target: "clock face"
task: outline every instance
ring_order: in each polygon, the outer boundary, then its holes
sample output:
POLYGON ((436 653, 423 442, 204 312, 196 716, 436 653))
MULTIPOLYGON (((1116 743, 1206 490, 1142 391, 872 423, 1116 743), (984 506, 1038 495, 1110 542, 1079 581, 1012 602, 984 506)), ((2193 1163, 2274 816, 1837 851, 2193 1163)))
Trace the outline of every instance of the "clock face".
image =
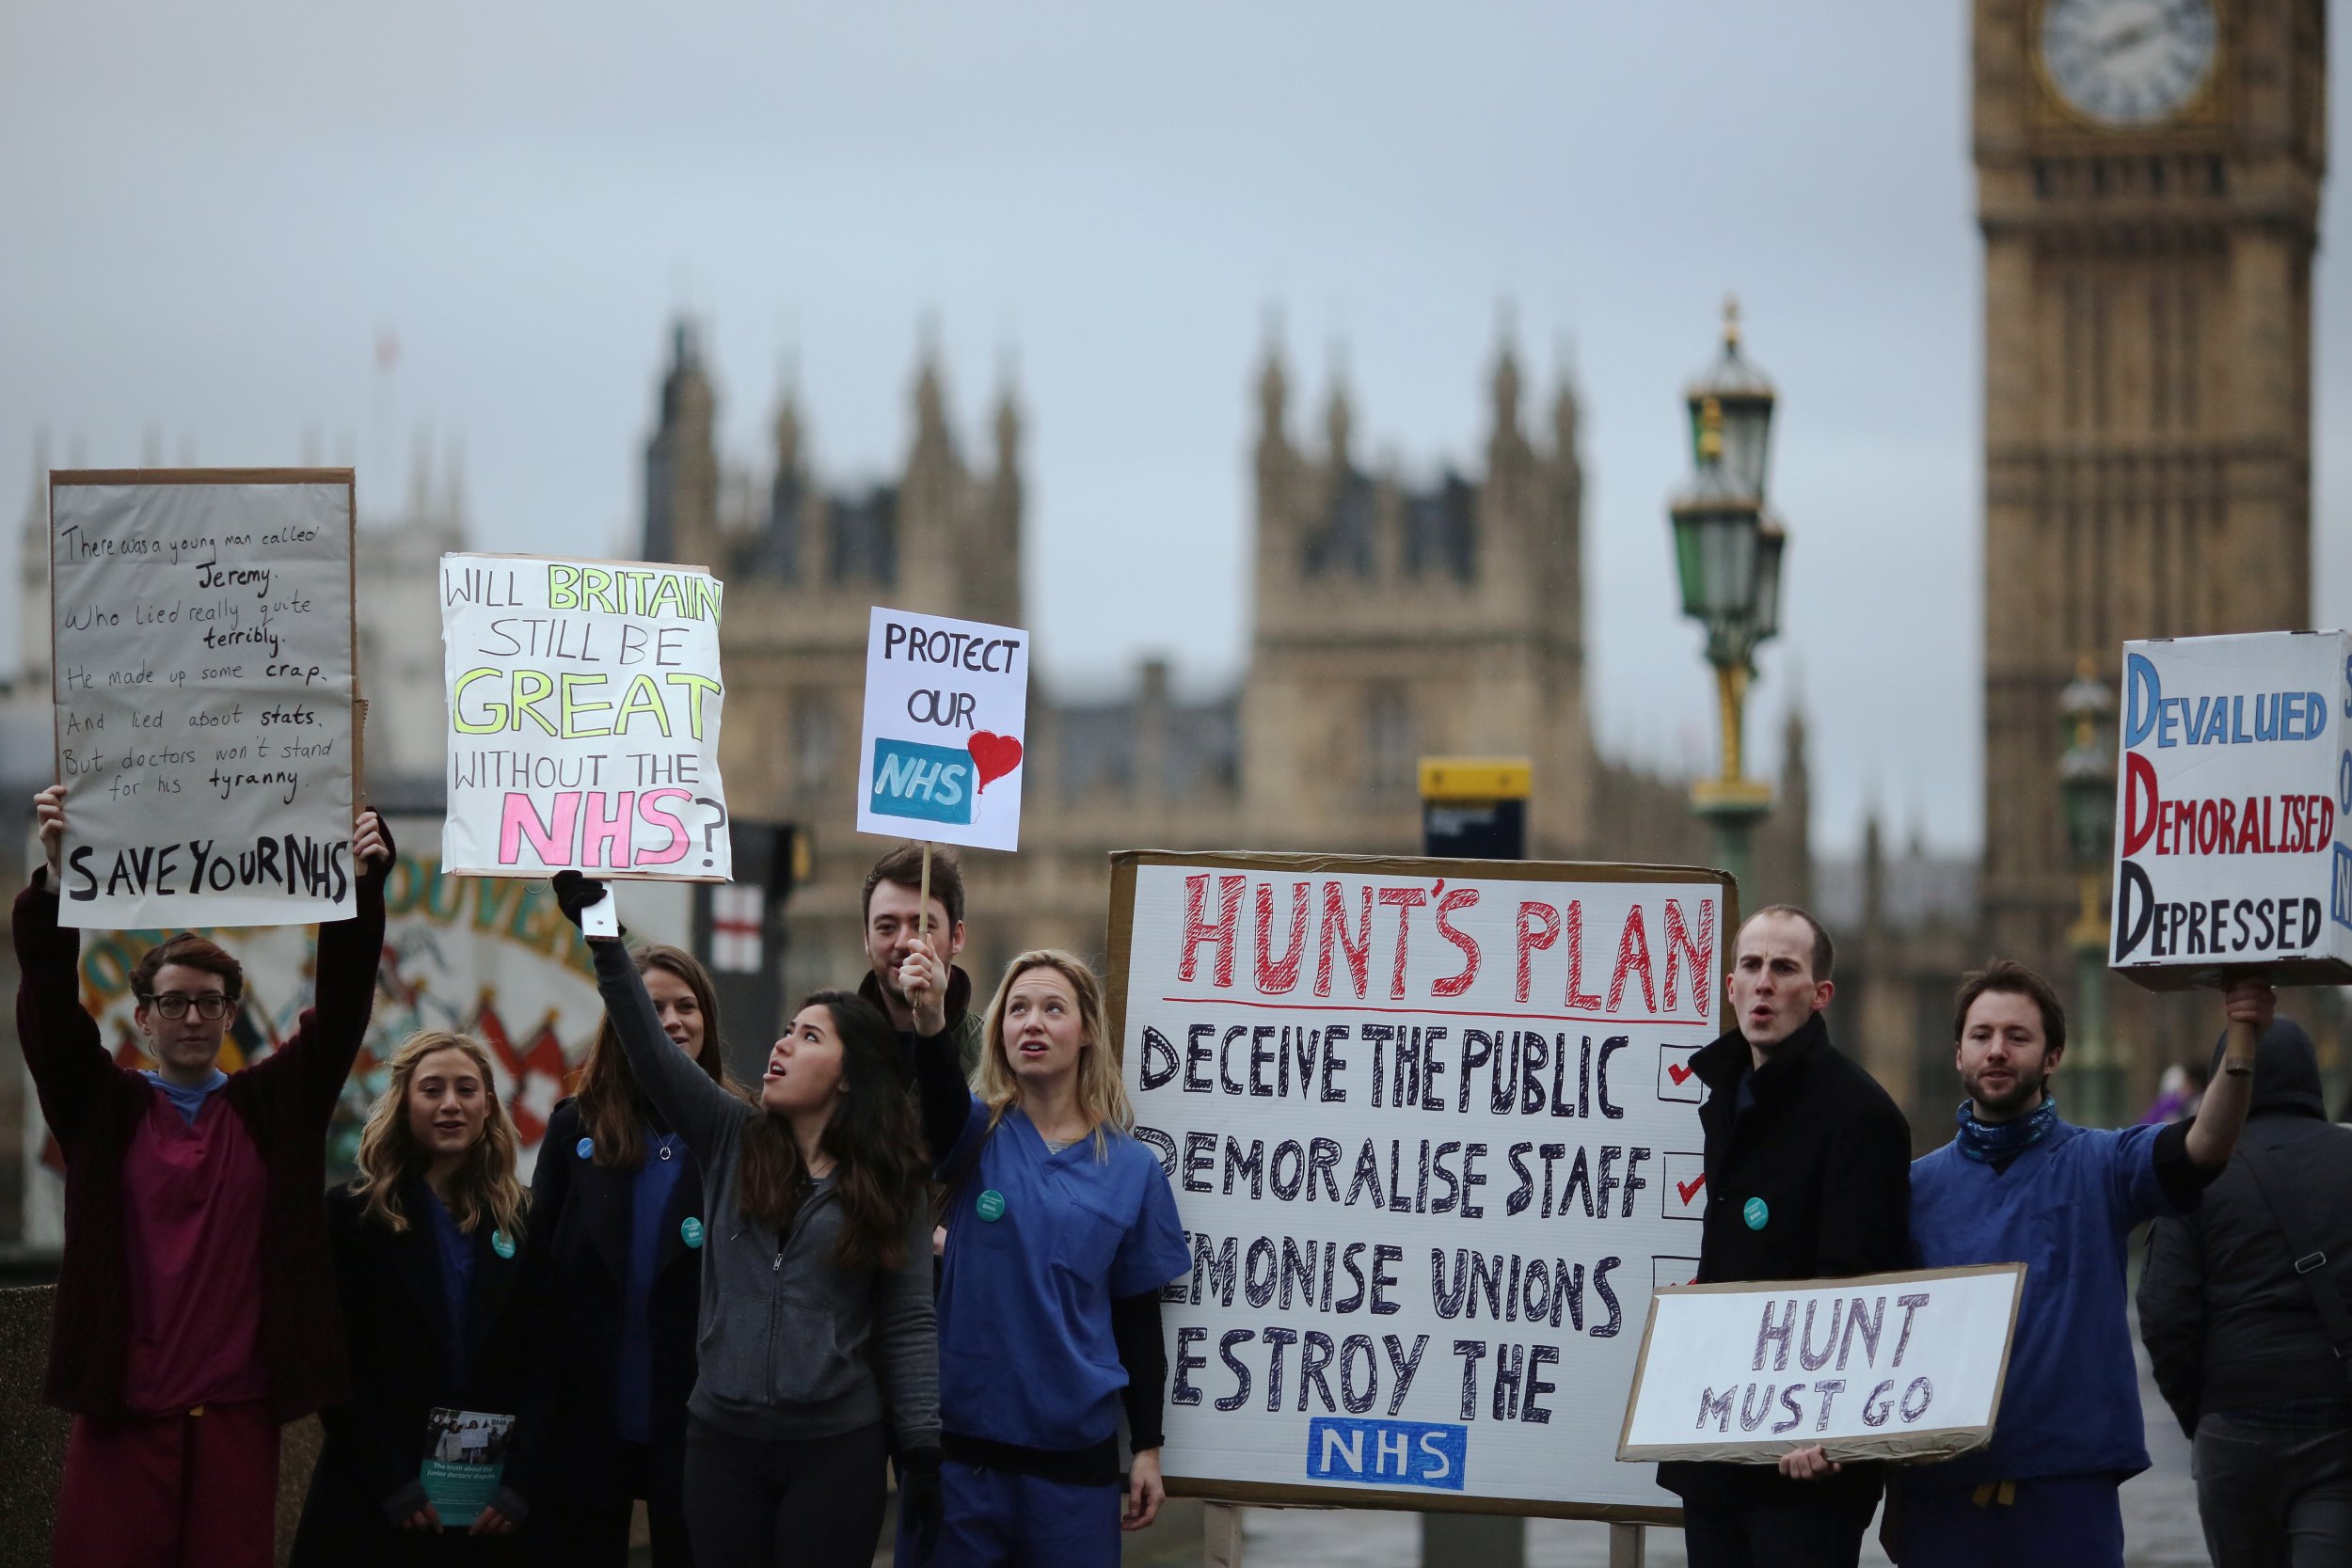
POLYGON ((2216 55, 2217 29, 2210 0, 2047 0, 2042 20, 2041 55, 2051 84, 2073 108, 2100 124, 2120 127, 2150 126, 2168 119, 2194 96, 2211 72, 2216 55))

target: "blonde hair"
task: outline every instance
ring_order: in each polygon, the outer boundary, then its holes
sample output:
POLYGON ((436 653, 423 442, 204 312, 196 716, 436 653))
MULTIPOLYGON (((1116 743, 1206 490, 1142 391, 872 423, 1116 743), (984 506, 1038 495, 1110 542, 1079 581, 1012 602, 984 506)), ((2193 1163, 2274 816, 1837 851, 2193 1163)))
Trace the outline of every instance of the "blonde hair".
POLYGON ((1025 973, 1050 967, 1066 978, 1076 1000, 1085 1046, 1078 1058, 1076 1105, 1089 1125, 1097 1160, 1107 1160, 1108 1132, 1133 1133, 1134 1113, 1104 1030, 1105 1012, 1101 984, 1089 966, 1075 955, 1060 950, 1032 950, 1017 956, 1009 965, 987 1010, 976 1093, 990 1110, 989 1134, 1021 1098, 1020 1085, 1006 1054, 1004 1037, 1005 1013, 1012 987, 1025 973))
POLYGON ((481 1076, 488 1108, 482 1135, 468 1152, 451 1184, 448 1205, 462 1232, 472 1233, 485 1216, 511 1240, 518 1240, 529 1194, 516 1175, 517 1139, 512 1122, 498 1094, 488 1050, 469 1035, 430 1029, 414 1034, 398 1048, 389 1063, 389 1083, 372 1108, 360 1137, 352 1191, 365 1198, 365 1215, 399 1234, 411 1224, 402 1206, 399 1188, 406 1176, 421 1173, 428 1160, 409 1126, 408 1098, 420 1063, 434 1053, 454 1049, 469 1057, 481 1076))

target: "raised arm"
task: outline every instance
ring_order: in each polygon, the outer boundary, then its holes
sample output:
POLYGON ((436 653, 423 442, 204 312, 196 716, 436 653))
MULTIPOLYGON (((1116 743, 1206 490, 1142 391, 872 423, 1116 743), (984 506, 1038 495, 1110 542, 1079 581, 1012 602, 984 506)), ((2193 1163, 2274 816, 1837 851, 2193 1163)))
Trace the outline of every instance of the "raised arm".
POLYGON ((273 1070, 299 1072, 305 1100, 322 1117, 331 1115, 370 1024, 382 953, 386 920, 385 885, 396 854, 390 832, 373 809, 361 811, 354 824, 353 855, 357 879, 354 913, 343 920, 321 923, 317 945, 313 1006, 304 1015, 292 1037, 270 1059, 287 1064, 273 1070))
POLYGON ((2205 1171, 2217 1171, 2227 1165, 2243 1128, 2250 1101, 2253 1074, 2253 1045, 2275 1019, 2275 992, 2267 981, 2243 978, 2229 986, 2224 998, 2232 1037, 2222 1069, 2213 1075, 2186 1137, 2189 1160, 2205 1171))
MULTIPOLYGON (((717 1150, 736 1133, 751 1107, 714 1081, 664 1034, 642 977, 622 940, 592 938, 588 940, 607 1015, 640 1087, 707 1167, 717 1150)), ((581 911, 608 895, 603 885, 565 870, 553 879, 556 897, 565 916, 579 926, 581 911)))
POLYGON ((34 797, 40 838, 48 859, 15 900, 11 929, 21 974, 16 1007, 18 1039, 33 1080, 45 1121, 62 1144, 70 1146, 84 1116, 118 1073, 94 1020, 81 1003, 79 991, 79 931, 59 926, 56 857, 63 828, 63 786, 59 784, 34 797))

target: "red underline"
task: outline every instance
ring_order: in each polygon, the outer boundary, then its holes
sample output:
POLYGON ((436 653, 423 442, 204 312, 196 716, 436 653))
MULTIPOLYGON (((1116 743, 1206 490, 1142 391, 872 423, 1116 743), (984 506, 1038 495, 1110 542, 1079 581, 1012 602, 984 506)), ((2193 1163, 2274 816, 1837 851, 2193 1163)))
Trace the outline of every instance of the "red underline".
POLYGON ((1303 1004, 1248 1001, 1217 997, 1191 997, 1163 996, 1162 1003, 1184 1005, 1203 1005, 1272 1010, 1301 1010, 1448 1017, 1667 1025, 1708 1026, 1705 1019, 1640 1017, 1636 1016, 1572 1013, 1516 1013, 1451 1009, 1385 1006, 1338 1002, 1303 1004))

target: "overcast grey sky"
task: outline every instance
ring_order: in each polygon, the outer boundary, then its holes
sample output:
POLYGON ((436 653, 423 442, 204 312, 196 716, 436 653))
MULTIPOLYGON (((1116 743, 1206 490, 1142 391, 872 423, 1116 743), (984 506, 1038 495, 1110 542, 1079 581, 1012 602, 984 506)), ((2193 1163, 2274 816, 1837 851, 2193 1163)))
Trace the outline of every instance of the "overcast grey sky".
MULTIPOLYGON (((836 480, 884 474, 903 453, 918 323, 934 314, 966 451, 986 452, 985 412, 1008 354, 1028 421, 1028 604, 1049 681, 1099 690, 1145 653, 1166 652, 1191 690, 1232 681, 1244 661, 1250 385, 1272 305, 1294 369, 1295 431, 1314 435, 1333 368, 1344 362, 1362 448, 1421 474, 1481 450, 1500 302, 1509 299, 1540 409, 1567 341, 1585 408, 1587 607, 1597 732, 1609 751, 1694 768, 1711 763, 1710 689, 1670 585, 1662 500, 1683 476, 1679 386, 1711 354, 1723 293, 1741 296, 1751 353, 1781 387, 1773 493, 1794 533, 1785 623, 1752 708, 1776 761, 1778 716, 1800 694, 1812 721, 1817 839, 1850 845, 1868 800, 1946 849, 1979 841, 1979 263, 1967 151, 1966 8, 1956 0, 1641 4, 1065 3, 524 5, 9 0, 0 28, 0 499, 30 496, 35 430, 97 466, 137 463, 153 431, 167 461, 296 462, 310 430, 327 459, 358 458, 364 514, 399 502, 415 429, 461 437, 478 548, 614 548, 634 532, 641 452, 674 310, 704 318, 731 454, 765 462, 780 364, 791 356, 819 470, 836 480), (373 349, 389 330, 402 353, 380 388, 373 349)), ((2319 273, 2316 619, 2352 621, 2352 334, 2343 321, 2344 202, 2331 190, 2319 273)), ((2345 28, 2335 30, 2336 83, 2352 82, 2345 28)))

